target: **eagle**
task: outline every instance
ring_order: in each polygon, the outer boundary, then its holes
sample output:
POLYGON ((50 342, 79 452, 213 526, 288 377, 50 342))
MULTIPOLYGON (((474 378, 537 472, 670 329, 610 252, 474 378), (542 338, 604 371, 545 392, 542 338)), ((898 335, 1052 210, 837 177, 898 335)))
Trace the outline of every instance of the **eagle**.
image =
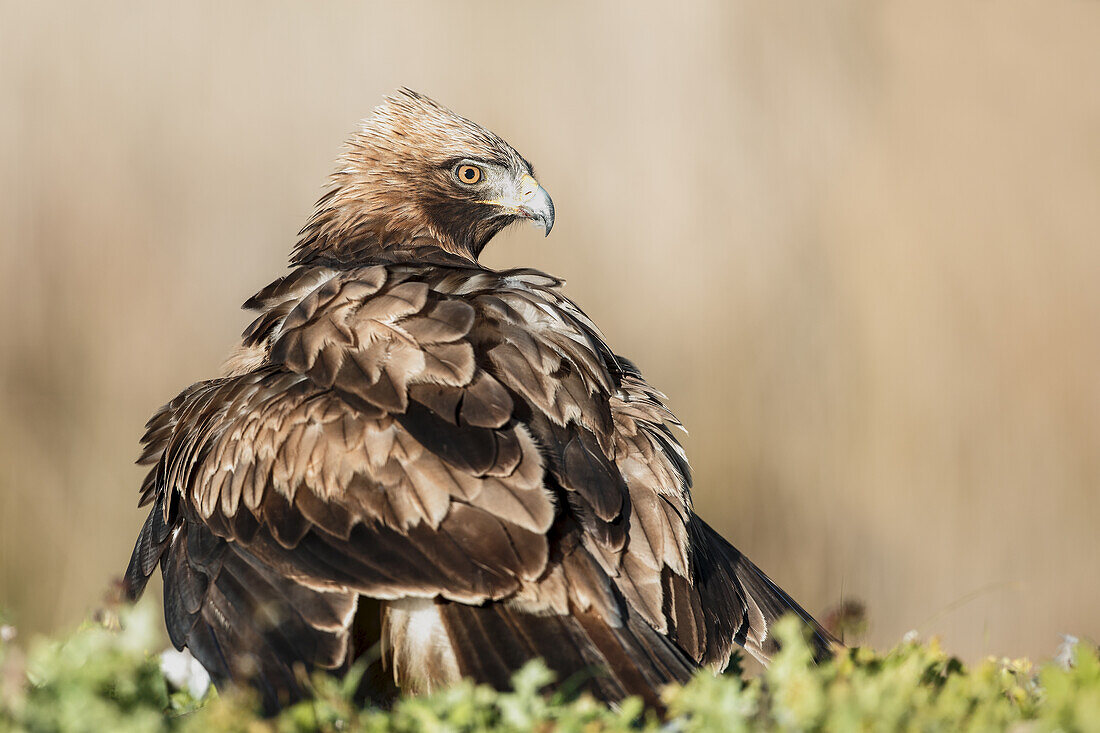
POLYGON ((172 644, 193 653, 218 685, 241 683, 255 687, 267 712, 308 696, 310 672, 344 670, 363 657, 362 699, 383 704, 398 693, 426 693, 465 677, 506 690, 516 669, 538 657, 556 674, 611 704, 633 694, 658 707, 661 688, 688 680, 702 666, 721 672, 738 646, 765 663, 777 649, 772 622, 788 612, 801 617, 820 657, 839 644, 808 613, 693 511, 689 462, 671 430, 681 425, 632 361, 612 351, 593 322, 562 291, 562 280, 531 268, 492 270, 477 260, 494 235, 516 221, 529 220, 550 234, 556 210, 529 162, 500 137, 420 94, 404 88, 386 99, 350 138, 328 188, 300 233, 287 272, 243 304, 256 315, 218 377, 192 384, 156 412, 148 422, 139 463, 150 467, 141 488, 140 506, 151 505, 122 582, 126 597, 137 600, 158 565, 162 574, 164 618, 172 644))

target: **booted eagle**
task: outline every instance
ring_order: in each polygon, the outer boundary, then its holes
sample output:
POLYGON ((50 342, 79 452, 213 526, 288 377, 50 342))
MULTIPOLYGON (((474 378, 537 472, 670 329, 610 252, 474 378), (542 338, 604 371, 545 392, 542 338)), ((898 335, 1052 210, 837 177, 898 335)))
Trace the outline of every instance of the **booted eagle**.
POLYGON ((396 691, 426 692, 464 677, 507 689, 512 672, 534 657, 607 702, 638 694, 654 705, 662 685, 685 681, 702 665, 721 671, 738 645, 765 663, 776 647, 769 630, 775 618, 792 611, 806 620, 821 655, 836 643, 803 609, 692 511, 689 463, 669 428, 680 424, 632 362, 612 351, 585 313, 561 292, 562 280, 532 269, 491 270, 477 261, 492 236, 522 218, 552 230, 555 207, 527 161, 501 138, 419 94, 405 90, 386 100, 352 137, 326 192, 300 235, 288 272, 244 303, 256 316, 221 376, 189 386, 150 419, 140 462, 151 467, 141 489, 141 505, 151 505, 123 581, 128 597, 139 598, 157 565, 162 573, 166 625, 174 646, 189 649, 219 684, 238 680, 255 686, 269 712, 304 696, 309 671, 346 669, 360 654, 380 655, 361 683, 364 697, 383 702, 396 691))

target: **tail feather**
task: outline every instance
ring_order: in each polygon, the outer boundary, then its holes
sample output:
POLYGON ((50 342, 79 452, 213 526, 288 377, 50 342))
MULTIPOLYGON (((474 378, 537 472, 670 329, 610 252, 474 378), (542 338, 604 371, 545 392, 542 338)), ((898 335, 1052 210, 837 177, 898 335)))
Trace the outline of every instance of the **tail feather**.
POLYGON ((706 617, 698 647, 698 656, 703 663, 721 667, 727 663, 734 643, 739 645, 766 664, 779 648, 770 628, 782 616, 793 613, 805 622, 809 629, 817 660, 827 658, 842 645, 807 612, 745 556, 702 520, 695 516, 688 527, 692 536, 695 582, 693 590, 706 617))
POLYGON ((571 615, 535 614, 499 604, 480 606, 447 603, 440 606, 440 615, 451 641, 460 672, 501 689, 510 688, 512 674, 530 659, 541 657, 562 683, 574 683, 601 699, 614 703, 632 695, 639 695, 651 706, 660 707, 659 691, 666 684, 686 682, 699 666, 666 636, 656 631, 635 614, 627 613, 618 625, 591 611, 577 612, 571 615))

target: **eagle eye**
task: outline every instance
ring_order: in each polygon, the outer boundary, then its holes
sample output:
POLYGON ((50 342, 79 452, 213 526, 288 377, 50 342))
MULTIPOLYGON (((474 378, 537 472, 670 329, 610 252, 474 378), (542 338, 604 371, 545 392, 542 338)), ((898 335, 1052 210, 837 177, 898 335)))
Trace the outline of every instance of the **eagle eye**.
POLYGON ((474 185, 481 181, 483 176, 483 172, 481 168, 477 166, 469 164, 460 164, 455 168, 454 175, 460 183, 467 185, 474 185))

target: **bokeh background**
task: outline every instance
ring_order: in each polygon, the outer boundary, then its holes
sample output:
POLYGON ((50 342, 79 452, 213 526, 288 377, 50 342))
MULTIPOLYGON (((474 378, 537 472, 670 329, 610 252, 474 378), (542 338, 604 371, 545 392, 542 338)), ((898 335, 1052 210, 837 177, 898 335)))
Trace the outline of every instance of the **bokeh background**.
POLYGON ((527 227, 505 233, 486 253, 488 265, 532 265, 568 278, 568 291, 666 394, 687 426, 699 511, 816 613, 850 597, 867 603, 871 644, 885 647, 913 628, 969 659, 988 654, 1050 656, 1064 633, 1100 636, 1100 2, 507 3, 109 2, 0 2, 0 606, 27 633, 77 623, 124 567, 144 513, 135 507, 141 471, 132 465, 145 418, 183 386, 213 374, 248 319, 238 304, 278 274, 346 136, 386 92, 408 84, 500 133, 532 161, 557 204, 558 222, 549 240, 527 227))

